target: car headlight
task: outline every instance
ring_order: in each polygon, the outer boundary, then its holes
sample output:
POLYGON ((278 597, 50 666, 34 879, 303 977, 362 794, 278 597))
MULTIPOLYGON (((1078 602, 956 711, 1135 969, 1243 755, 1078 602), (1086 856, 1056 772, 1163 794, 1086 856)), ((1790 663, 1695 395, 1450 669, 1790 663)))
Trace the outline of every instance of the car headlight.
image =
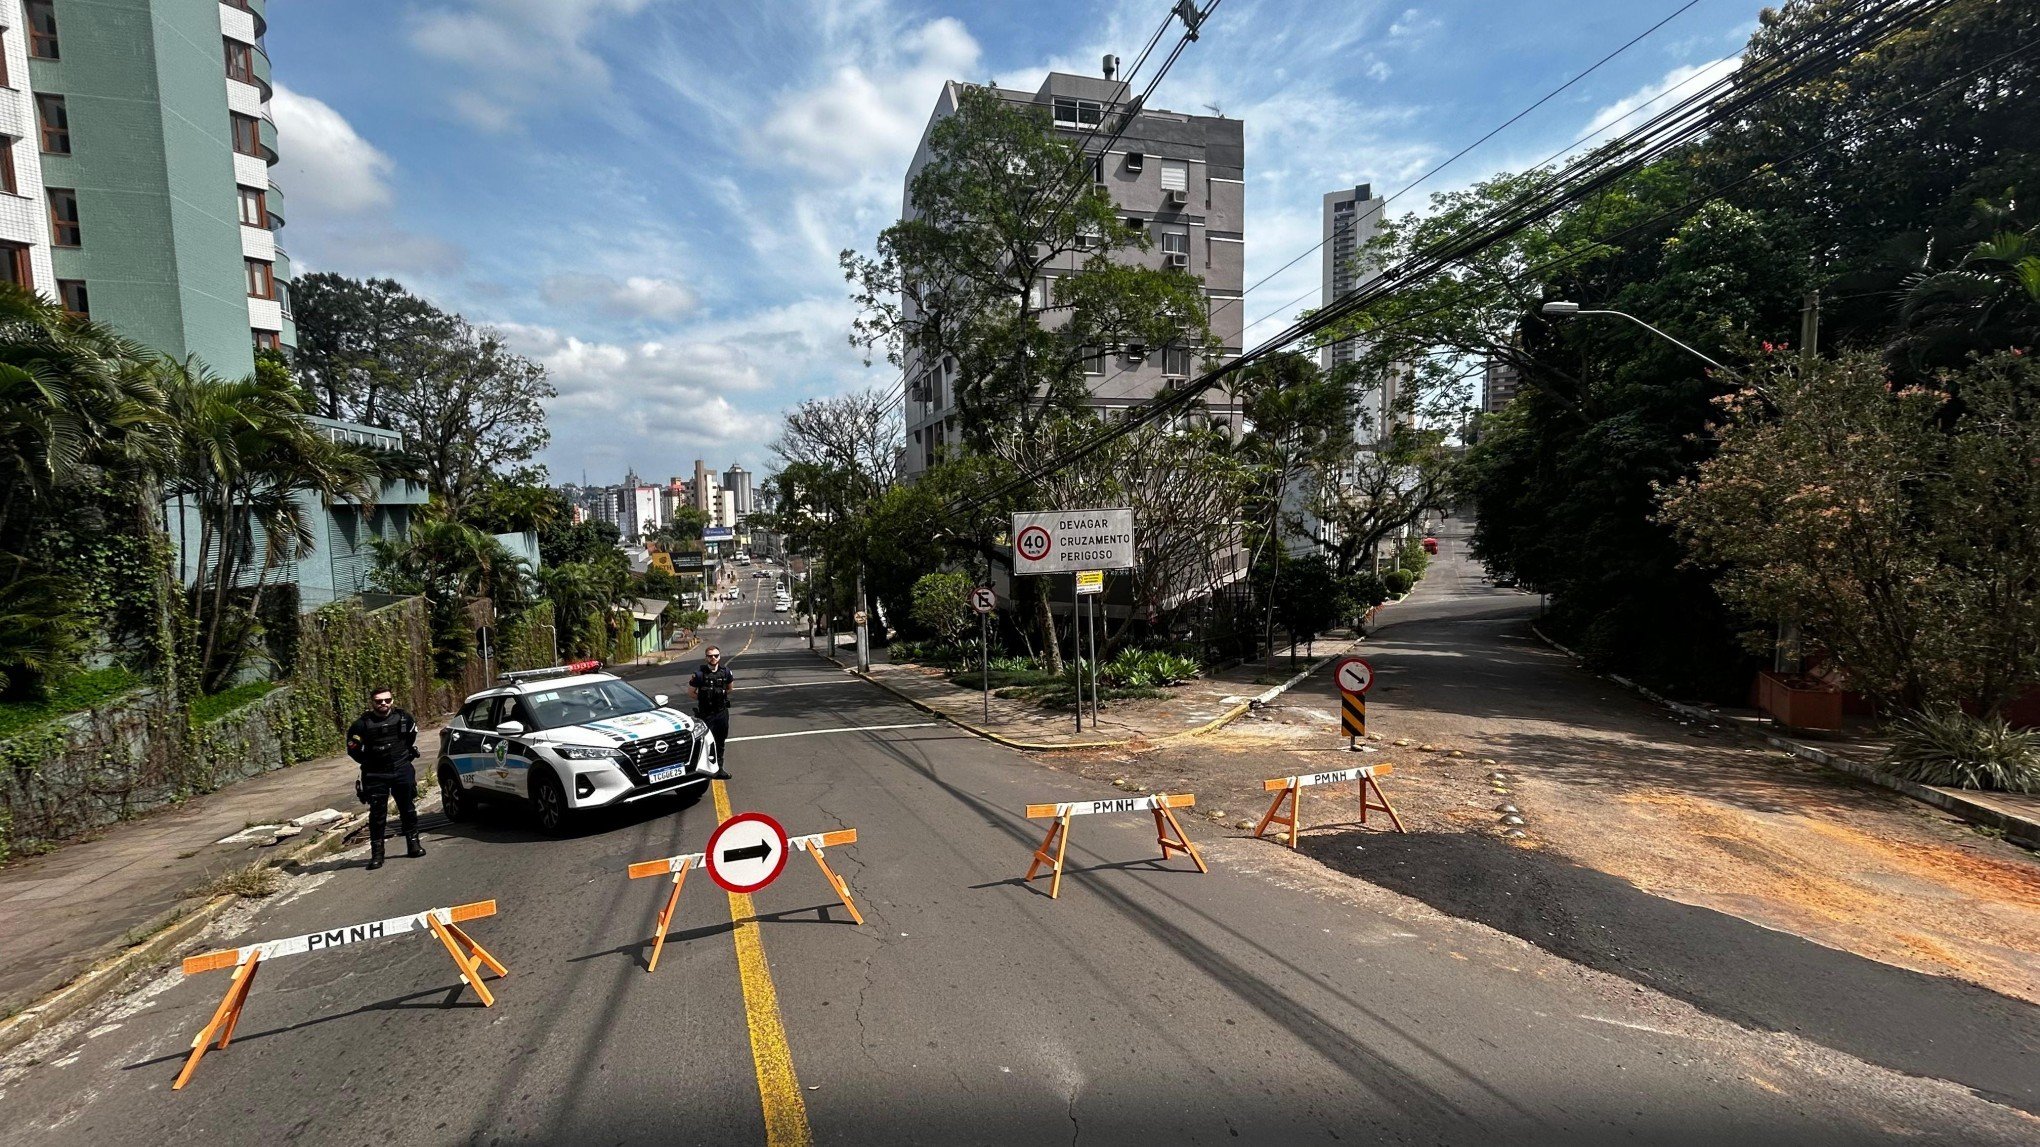
POLYGON ((613 748, 562 745, 553 747, 554 751, 563 759, 572 760, 616 760, 617 754, 613 748))

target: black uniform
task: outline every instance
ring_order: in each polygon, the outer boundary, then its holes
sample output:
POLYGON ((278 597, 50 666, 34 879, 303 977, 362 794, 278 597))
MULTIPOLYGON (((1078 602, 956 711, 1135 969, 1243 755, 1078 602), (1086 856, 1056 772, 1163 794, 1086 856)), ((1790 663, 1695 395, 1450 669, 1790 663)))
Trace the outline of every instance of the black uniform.
POLYGON ((398 806, 400 826, 407 839, 409 856, 424 856, 418 837, 415 801, 416 783, 413 761, 421 754, 415 744, 417 729, 413 717, 405 710, 393 708, 387 715, 379 717, 372 712, 362 714, 349 729, 347 739, 348 756, 360 765, 362 775, 357 789, 370 811, 371 867, 379 865, 383 857, 389 798, 394 798, 398 806))
POLYGON ((719 665, 713 668, 704 663, 698 667, 688 683, 695 692, 698 716, 708 725, 715 742, 718 763, 724 762, 724 744, 728 736, 730 691, 733 684, 733 675, 727 667, 719 665))

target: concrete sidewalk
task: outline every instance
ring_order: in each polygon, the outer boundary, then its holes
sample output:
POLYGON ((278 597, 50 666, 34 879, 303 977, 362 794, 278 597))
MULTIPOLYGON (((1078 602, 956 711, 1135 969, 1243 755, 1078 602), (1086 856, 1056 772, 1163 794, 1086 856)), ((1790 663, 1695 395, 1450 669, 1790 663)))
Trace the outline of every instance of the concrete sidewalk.
MULTIPOLYGON (((971 687, 968 673, 951 682, 941 670, 915 664, 872 663, 869 679, 924 710, 998 743, 1027 751, 1139 747, 1216 728, 1268 700, 1330 660, 1358 649, 1363 639, 1340 635, 1315 641, 1313 655, 1302 645, 1283 650, 1264 660, 1242 663, 1167 690, 1163 698, 1106 701, 1094 725, 1087 707, 1081 732, 1073 712, 1044 709, 1032 702, 991 696, 988 708, 982 691, 971 687)), ((832 660, 849 669, 854 663, 854 654, 840 647, 832 660)))
MULTIPOLYGON (((0 868, 0 1048, 20 1025, 5 1022, 95 969, 150 941, 164 929, 204 911, 216 898, 204 891, 219 876, 262 860, 281 861, 358 826, 365 812, 352 791, 359 769, 343 755, 312 760, 246 780, 131 821, 106 827, 94 836, 0 868), (269 832, 231 843, 219 843, 255 825, 286 825, 283 837, 269 832)), ((419 729, 419 746, 429 754, 439 731, 437 726, 419 729)))

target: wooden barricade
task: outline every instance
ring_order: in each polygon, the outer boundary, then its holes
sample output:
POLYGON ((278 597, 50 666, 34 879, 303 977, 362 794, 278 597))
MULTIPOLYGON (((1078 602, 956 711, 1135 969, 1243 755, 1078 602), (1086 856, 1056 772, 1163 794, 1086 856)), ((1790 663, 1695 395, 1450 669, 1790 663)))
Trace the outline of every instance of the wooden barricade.
POLYGON ((1304 789, 1312 786, 1359 780, 1361 793, 1360 823, 1365 825, 1369 810, 1386 811, 1398 832, 1407 832, 1379 786, 1377 778, 1393 773, 1393 764, 1384 764, 1272 779, 1263 782, 1264 791, 1276 791, 1277 795, 1255 830, 1256 837, 1262 837, 1271 823, 1287 826, 1288 847, 1296 848, 1302 818, 1301 809, 1304 789), (1279 815, 1285 799, 1291 803, 1288 816, 1279 815))
POLYGON ((193 1039, 191 1052, 172 1087, 179 1090, 188 1082, 206 1051, 227 1048, 247 1000, 258 968, 266 961, 429 929, 445 946, 462 977, 487 1007, 495 1002, 480 973, 484 966, 501 978, 508 970, 460 927, 461 922, 495 915, 497 902, 491 900, 426 911, 379 921, 191 956, 182 961, 183 974, 192 975, 231 967, 235 971, 225 995, 207 1025, 193 1039))
MULTIPOLYGON (((673 886, 658 917, 652 951, 647 968, 648 973, 656 970, 687 873, 706 864, 705 853, 690 853, 630 864, 627 871, 630 880, 672 874, 673 886)), ((823 854, 826 848, 855 844, 859 836, 854 828, 786 838, 788 846, 812 857, 855 924, 861 926, 864 922, 851 896, 846 882, 828 866, 823 854)))
POLYGON ((1031 882, 1044 864, 1053 872, 1049 896, 1058 899, 1071 816, 1149 810, 1153 815, 1164 862, 1175 852, 1187 853, 1202 874, 1209 871, 1193 843, 1189 841, 1172 809, 1194 807, 1196 798, 1188 794, 1154 794, 1149 796, 1082 802, 1071 802, 1027 805, 1026 816, 1031 819, 1053 818, 1055 822, 1037 849, 1024 879, 1031 882))

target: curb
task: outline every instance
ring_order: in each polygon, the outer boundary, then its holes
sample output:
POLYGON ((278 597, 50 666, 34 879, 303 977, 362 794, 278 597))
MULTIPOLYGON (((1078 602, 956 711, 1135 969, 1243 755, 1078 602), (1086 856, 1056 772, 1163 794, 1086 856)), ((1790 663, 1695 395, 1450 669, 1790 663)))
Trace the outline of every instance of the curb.
MULTIPOLYGON (((243 897, 234 894, 191 898, 139 926, 150 931, 149 937, 99 961, 94 966, 11 1017, 0 1022, 0 1053, 5 1053, 110 993, 133 972, 158 961, 197 934, 243 897)), ((348 836, 366 824, 366 813, 352 815, 288 852, 265 857, 264 867, 271 868, 308 861, 339 851, 348 836)), ((117 941, 102 947, 112 949, 122 942, 117 941)))
POLYGON ((1015 750, 1029 752, 1052 752, 1126 747, 1140 744, 1155 745, 1176 739, 1203 735, 1216 730, 1254 709, 1264 706, 1335 659, 1348 655, 1364 641, 1364 637, 1351 640, 1345 649, 1318 659, 1286 681, 1231 707, 1212 720, 1198 726, 1157 736, 1119 740, 1059 743, 1033 743, 1017 741, 973 724, 959 717, 933 707, 866 672, 860 671, 818 651, 818 655, 857 677, 875 685, 923 712, 936 717, 976 736, 1015 750))
MULTIPOLYGON (((2008 839, 2029 848, 2040 849, 2040 824, 1948 793, 1900 778, 1865 764, 1783 737, 1731 721, 1727 724, 1745 738, 1761 741, 1773 747, 1944 810, 1966 821, 2001 832, 2008 839)), ((1621 675, 1609 673, 1604 676, 1654 702, 1683 715, 1715 725, 1723 724, 1721 715, 1665 697, 1621 675)), ((1547 636, 1532 623, 1531 629, 1542 642, 1584 664, 1577 653, 1547 636)))

